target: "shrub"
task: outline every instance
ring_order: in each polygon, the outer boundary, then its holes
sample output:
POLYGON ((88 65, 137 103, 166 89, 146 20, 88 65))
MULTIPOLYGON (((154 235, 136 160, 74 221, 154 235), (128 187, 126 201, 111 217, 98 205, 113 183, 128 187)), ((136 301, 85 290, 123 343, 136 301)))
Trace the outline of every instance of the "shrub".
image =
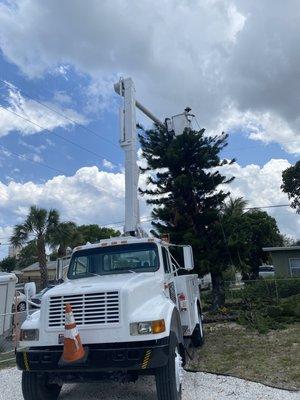
POLYGON ((292 278, 284 280, 277 280, 277 286, 278 294, 280 298, 284 298, 295 295, 300 294, 300 279, 292 278))
MULTIPOLYGON (((272 329, 282 329, 288 324, 300 321, 300 279, 291 278, 282 280, 266 279, 262 279, 255 281, 246 281, 244 287, 239 290, 226 288, 226 295, 227 301, 226 306, 226 310, 229 315, 238 315, 238 322, 261 333, 265 333, 272 329)), ((203 311, 209 311, 211 302, 211 292, 204 292, 202 298, 204 304, 203 311)))
POLYGON ((266 280, 262 280, 258 282, 249 282, 243 291, 243 298, 239 321, 242 324, 256 329, 261 333, 265 333, 271 329, 280 329, 285 327, 287 323, 292 323, 300 320, 300 280, 294 279, 283 280, 285 281, 266 280))

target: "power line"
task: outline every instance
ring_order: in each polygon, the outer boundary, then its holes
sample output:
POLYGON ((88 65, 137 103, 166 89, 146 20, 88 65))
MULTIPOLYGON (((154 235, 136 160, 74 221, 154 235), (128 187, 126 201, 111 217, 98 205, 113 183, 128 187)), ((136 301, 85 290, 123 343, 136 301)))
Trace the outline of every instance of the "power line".
POLYGON ((51 107, 44 103, 39 100, 38 100, 26 92, 22 89, 21 89, 17 86, 6 81, 0 78, 0 82, 11 88, 13 88, 18 89, 20 93, 21 93, 26 97, 32 100, 46 108, 51 111, 61 116, 67 120, 68 120, 82 129, 83 129, 88 132, 93 134, 100 139, 105 141, 109 143, 118 148, 119 148, 114 142, 100 135, 93 130, 89 128, 78 122, 72 118, 51 107))
POLYGON ((73 141, 62 136, 54 132, 49 130, 49 129, 44 127, 37 123, 15 112, 0 105, 0 109, 1 108, 6 111, 17 116, 22 119, 38 127, 42 130, 44 130, 48 132, 52 135, 54 135, 71 144, 95 156, 100 159, 103 159, 103 156, 101 156, 93 151, 86 148, 73 141))
POLYGON ((243 209, 247 210, 264 209, 273 208, 290 207, 290 204, 285 204, 283 205, 276 205, 264 206, 250 207, 246 207, 243 209))

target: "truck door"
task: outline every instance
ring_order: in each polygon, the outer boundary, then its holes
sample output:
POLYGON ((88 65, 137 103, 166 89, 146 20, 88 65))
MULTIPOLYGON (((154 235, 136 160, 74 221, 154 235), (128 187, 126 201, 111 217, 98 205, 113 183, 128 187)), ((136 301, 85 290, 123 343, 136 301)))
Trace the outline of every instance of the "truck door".
POLYGON ((178 301, 176 293, 176 288, 174 280, 174 273, 172 269, 170 257, 168 250, 164 247, 162 247, 162 253, 164 266, 165 276, 165 290, 166 294, 174 303, 178 308, 178 301))

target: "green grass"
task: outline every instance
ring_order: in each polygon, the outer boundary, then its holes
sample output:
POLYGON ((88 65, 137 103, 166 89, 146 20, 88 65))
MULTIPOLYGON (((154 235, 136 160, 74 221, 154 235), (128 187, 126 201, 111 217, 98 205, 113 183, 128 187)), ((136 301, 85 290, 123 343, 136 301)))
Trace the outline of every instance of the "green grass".
POLYGON ((272 331, 267 334, 262 335, 254 331, 250 331, 234 323, 214 324, 208 324, 205 331, 206 337, 206 341, 204 346, 196 351, 193 360, 189 362, 188 368, 195 371, 199 371, 232 375, 241 378, 256 381, 265 384, 285 389, 300 390, 300 345, 299 341, 300 333, 300 323, 291 324, 287 329, 276 331, 272 331))

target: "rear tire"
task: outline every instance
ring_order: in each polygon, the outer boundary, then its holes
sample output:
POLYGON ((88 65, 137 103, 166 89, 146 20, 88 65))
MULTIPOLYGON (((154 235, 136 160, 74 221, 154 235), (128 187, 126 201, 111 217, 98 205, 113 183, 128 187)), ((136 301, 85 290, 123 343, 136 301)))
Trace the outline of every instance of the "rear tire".
POLYGON ((191 338, 192 343, 194 347, 201 347, 204 343, 204 334, 202 317, 201 312, 199 306, 198 308, 198 322, 195 327, 191 338))
POLYGON ((181 400, 182 396, 182 385, 181 383, 183 370, 182 365, 182 360, 179 351, 179 347, 178 343, 175 346, 170 344, 170 350, 169 359, 167 365, 163 367, 157 369, 155 378, 156 380, 157 396, 158 400, 181 400))
POLYGON ((49 384, 47 374, 43 373, 41 374, 39 373, 23 371, 22 376, 22 391, 24 400, 57 400, 61 390, 61 386, 57 384, 49 384))

